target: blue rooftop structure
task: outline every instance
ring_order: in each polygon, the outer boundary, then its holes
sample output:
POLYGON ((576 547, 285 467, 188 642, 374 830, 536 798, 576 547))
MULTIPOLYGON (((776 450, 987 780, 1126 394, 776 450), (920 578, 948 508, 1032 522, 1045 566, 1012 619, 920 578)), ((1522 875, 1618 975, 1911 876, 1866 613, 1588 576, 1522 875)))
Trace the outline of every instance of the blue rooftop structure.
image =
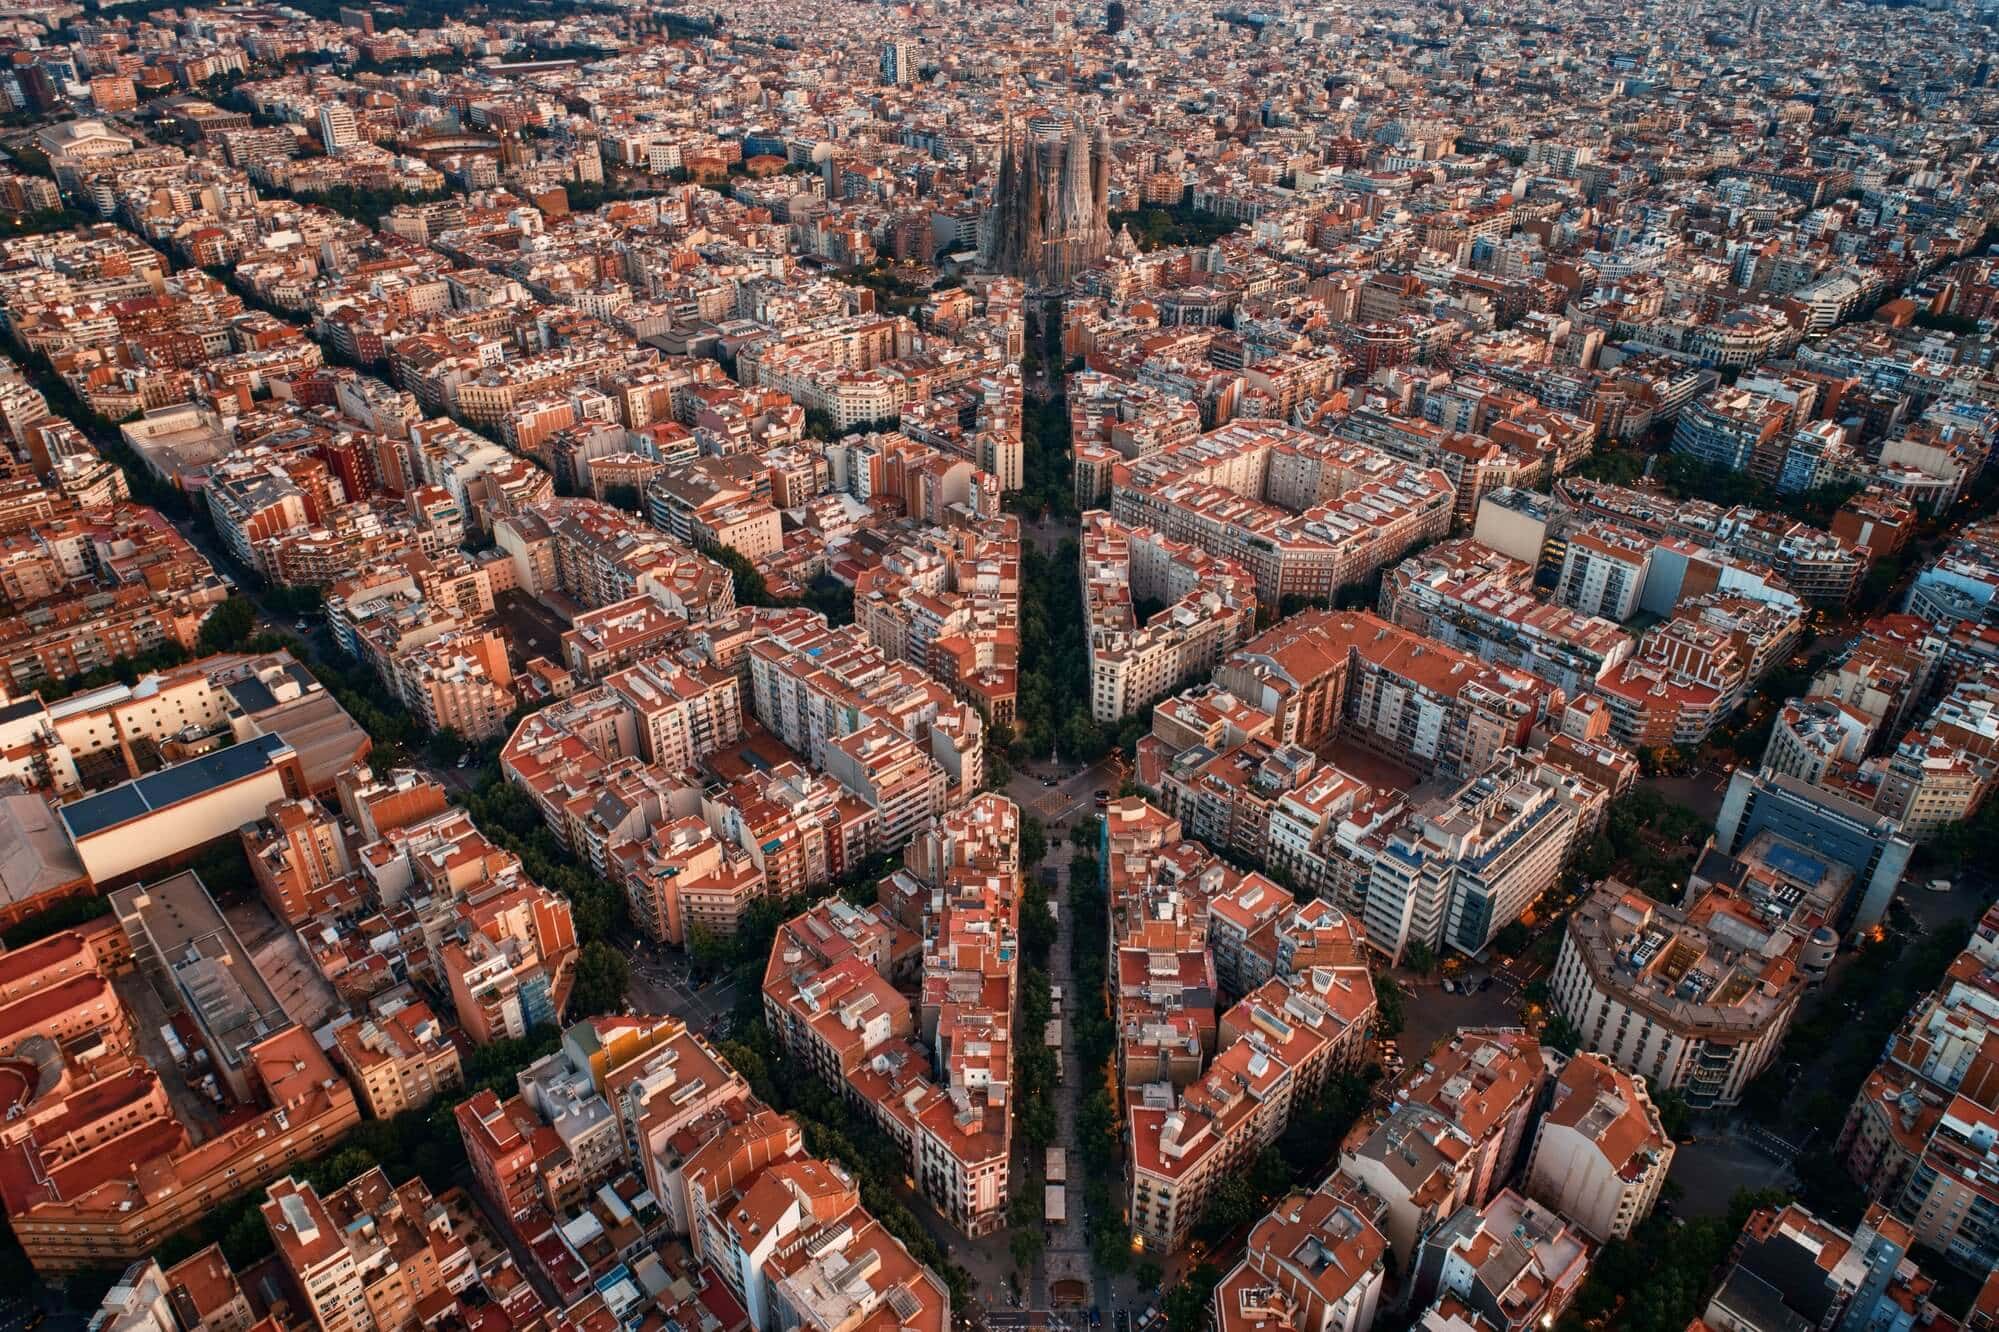
POLYGON ((144 776, 62 807, 60 813, 73 841, 192 798, 273 766, 273 754, 290 748, 280 736, 268 733, 144 776))

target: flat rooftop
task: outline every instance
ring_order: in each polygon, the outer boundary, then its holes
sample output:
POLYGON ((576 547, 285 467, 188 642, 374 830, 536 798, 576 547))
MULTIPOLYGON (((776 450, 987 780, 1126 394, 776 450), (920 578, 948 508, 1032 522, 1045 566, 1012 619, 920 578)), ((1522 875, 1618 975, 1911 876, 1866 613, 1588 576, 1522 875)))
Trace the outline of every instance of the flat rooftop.
POLYGON ((62 807, 60 813, 73 839, 80 839, 201 795, 273 766, 277 752, 291 748, 278 735, 262 735, 135 779, 62 807))

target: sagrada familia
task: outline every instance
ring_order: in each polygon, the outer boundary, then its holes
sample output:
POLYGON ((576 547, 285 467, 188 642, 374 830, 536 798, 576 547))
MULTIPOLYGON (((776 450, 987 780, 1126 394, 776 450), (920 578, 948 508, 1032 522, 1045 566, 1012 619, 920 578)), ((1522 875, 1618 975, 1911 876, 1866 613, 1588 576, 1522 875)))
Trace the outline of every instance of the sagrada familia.
POLYGON ((1072 116, 1039 134, 1008 121, 1003 142, 993 208, 988 216, 983 261, 988 268, 1042 287, 1060 286, 1104 256, 1109 248, 1108 201, 1110 148, 1107 133, 1101 125, 1092 133, 1079 117, 1072 116))

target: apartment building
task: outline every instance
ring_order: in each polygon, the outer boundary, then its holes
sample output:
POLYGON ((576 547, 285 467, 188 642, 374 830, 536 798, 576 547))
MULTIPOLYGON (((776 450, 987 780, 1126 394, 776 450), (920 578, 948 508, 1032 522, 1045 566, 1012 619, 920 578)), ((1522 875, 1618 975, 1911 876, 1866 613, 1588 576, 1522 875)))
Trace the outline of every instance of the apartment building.
POLYGON ((1004 1226, 1009 1187, 1014 999, 1018 917, 1017 807, 990 793, 924 828, 905 850, 905 868, 882 887, 883 901, 866 913, 834 898, 782 926, 765 975, 766 1016, 788 1050, 856 1104, 906 1156, 919 1189, 955 1227, 976 1238, 1004 1226), (916 962, 914 1003, 893 985, 916 962))
POLYGON ((1559 604, 1581 614, 1619 624, 1636 615, 1650 569, 1654 542, 1637 533, 1604 523, 1570 532, 1554 595, 1559 604))
POLYGON ((1422 1242, 1410 1280, 1419 1301, 1437 1297, 1454 1300, 1493 1332, 1526 1332, 1551 1325, 1573 1299, 1589 1269, 1590 1245, 1559 1214, 1509 1189, 1499 1191, 1482 1206, 1463 1206, 1422 1242))
POLYGON ((817 617, 779 628, 750 644, 747 653, 753 714, 779 739, 880 813, 887 847, 900 847, 927 818, 940 812, 949 799, 967 797, 983 779, 984 725, 976 711, 914 665, 890 660, 854 626, 831 630, 817 617))
POLYGON ((334 1028, 332 1055, 351 1081, 368 1115, 386 1120, 407 1110, 417 1110, 464 1085, 459 1048, 425 1001, 419 999, 373 1016, 345 1022, 334 1028))
POLYGON ((567 667, 582 680, 599 681, 620 668, 667 651, 687 628, 687 620, 668 611, 650 596, 640 595, 576 615, 561 640, 562 656, 567 667))
POLYGON ((1380 1208, 1375 1224, 1383 1235, 1398 1270, 1410 1272, 1421 1240, 1448 1220, 1470 1196, 1470 1174, 1458 1164, 1474 1150, 1471 1138, 1446 1115, 1427 1104, 1397 1099, 1380 1117, 1362 1119, 1341 1146, 1338 1173, 1380 1208))
POLYGON ((239 832, 258 889, 275 916, 286 925, 297 925, 318 912, 314 893, 350 873, 353 868, 337 821, 313 800, 275 800, 257 822, 244 825, 239 832))
POLYGON ((1597 680, 1631 656, 1635 641, 1610 620, 1540 601, 1531 594, 1534 567, 1468 539, 1440 543, 1402 562, 1383 577, 1380 611, 1384 618, 1490 662, 1540 677, 1575 695, 1593 688, 1597 680))
POLYGON ((1992 765, 1934 732, 1928 735, 1913 733, 1902 740, 1880 766, 1880 784, 1873 802, 1873 807, 1897 821, 1903 836, 1915 842, 1927 841, 1972 815, 1990 792, 1994 773, 1992 765))
POLYGON ((130 1265, 104 1299, 92 1322, 93 1332, 248 1332, 257 1320, 236 1276, 218 1245, 211 1245, 170 1268, 163 1269, 150 1257, 130 1265))
POLYGON ((1701 912, 1668 907, 1612 880, 1602 885, 1573 912, 1550 984, 1555 1008, 1579 1027, 1584 1049, 1605 1055, 1622 1070, 1645 1077, 1650 1086, 1677 1091, 1696 1107, 1734 1105, 1750 1082, 1771 1064, 1796 1012, 1805 984, 1795 960, 1804 940, 1794 937, 1774 955, 1733 942, 1734 932, 1711 931, 1702 923, 1701 912))
POLYGON ((1457 492, 1443 470, 1412 465, 1365 444, 1330 439, 1268 421, 1234 423, 1113 470, 1111 516, 1128 527, 1147 527, 1243 565, 1255 580, 1258 599, 1273 606, 1292 595, 1320 604, 1417 545, 1448 534, 1457 492))
POLYGON ((462 939, 445 942, 437 958, 459 1023, 476 1045, 524 1038, 532 1028, 554 1021, 558 1010, 553 997, 553 978, 535 956, 511 939, 495 940, 480 930, 472 930, 462 939))
POLYGON ((1546 1205, 1598 1244, 1627 1237, 1650 1213, 1659 1199, 1675 1150, 1643 1083, 1601 1055, 1584 1051, 1570 1058, 1551 1088, 1551 1098, 1536 1131, 1521 1187, 1528 1197, 1546 1205))
POLYGON ((742 735, 740 683, 735 674, 705 665, 688 666, 665 658, 650 658, 606 676, 604 687, 619 696, 633 720, 639 756, 649 763, 668 769, 684 769, 742 735))
POLYGON ((1239 565, 1144 527, 1126 528, 1102 511, 1083 515, 1081 573, 1090 664, 1092 716, 1103 722, 1115 722, 1166 695, 1186 681, 1207 676, 1226 653, 1243 643, 1255 629, 1258 603, 1254 583, 1239 565), (1137 608, 1153 601, 1163 607, 1140 624, 1137 608))
POLYGON ((1212 1298, 1215 1332, 1365 1332, 1374 1325, 1385 1287, 1386 1239, 1354 1204, 1322 1190, 1309 1193, 1293 1192, 1278 1202, 1250 1231, 1241 1260, 1218 1285, 1212 1298))
POLYGON ((542 1188, 537 1161, 558 1146, 553 1130, 542 1124, 523 1097, 516 1095, 503 1102, 491 1089, 481 1089, 453 1109, 472 1171, 474 1189, 496 1217, 518 1223, 537 1207, 552 1205, 542 1188))
POLYGON ((1839 763, 1856 764, 1864 755, 1871 733, 1870 719, 1836 700, 1806 697, 1789 699, 1779 707, 1761 763, 1765 773, 1780 773, 1811 784, 1821 784, 1839 763))
POLYGON ((389 1332, 420 1321, 420 1309, 443 1292, 464 1290, 477 1276, 474 1252, 418 1177, 394 1187, 378 1167, 360 1174, 322 1199, 312 1185, 289 1177, 274 1182, 261 1209, 278 1255, 318 1326, 352 1332, 389 1332))
POLYGON ((1523 744, 1536 721, 1558 711, 1563 697, 1556 686, 1527 673, 1496 666, 1395 625, 1371 613, 1308 610, 1292 616, 1229 655, 1215 673, 1215 683, 1273 718, 1273 739, 1312 746, 1338 733, 1426 772, 1434 770, 1461 777, 1483 770, 1503 748, 1523 744))
POLYGON ((1935 991, 1919 1000, 1890 1041, 1882 1063, 1866 1079, 1849 1112, 1837 1145, 1849 1173, 1870 1197, 1893 1211, 1924 1244, 1973 1272, 1993 1266, 1995 1209, 1989 1185, 1999 1092, 1999 1061, 1992 1056, 1992 1032, 1999 1027, 1999 908, 1981 918, 1965 951, 1953 960, 1935 991))
POLYGON ((1364 966, 1328 967, 1269 981, 1247 995, 1223 1017, 1217 1037, 1217 1053, 1205 1072, 1176 1096, 1172 1082, 1146 1084, 1131 1098, 1128 1127, 1132 1153, 1131 1212, 1133 1228, 1149 1247, 1166 1252, 1178 1247, 1224 1180, 1243 1169, 1285 1129, 1295 1106, 1312 1098, 1335 1072, 1357 1066, 1375 1006, 1374 989, 1364 966))
POLYGON ((691 815, 655 827, 650 838, 622 843, 613 853, 616 876, 625 886, 635 923, 652 939, 685 947, 699 934, 718 939, 734 937, 748 907, 767 896, 766 876, 749 854, 719 838, 702 819, 691 815))
POLYGON ((1699 1318, 1718 1332, 1766 1332, 1773 1327, 1807 1322, 1845 1332, 1868 1326, 1902 1331, 1933 1325, 1942 1315, 1929 1301, 1935 1283, 1908 1256, 1916 1239, 1907 1226, 1878 1206, 1869 1208, 1860 1225, 1849 1234, 1794 1203, 1781 1208, 1763 1207, 1750 1215, 1731 1253, 1728 1268, 1699 1318))
POLYGON ((1428 1106, 1446 1116, 1471 1144, 1471 1149, 1457 1163, 1457 1173, 1469 1206, 1480 1207, 1511 1177, 1525 1147, 1548 1075, 1537 1040, 1519 1028, 1461 1028, 1442 1046, 1407 1075, 1399 1099, 1428 1106))
POLYGON ((1435 954, 1446 946, 1472 957, 1484 952, 1494 936, 1528 909, 1557 880, 1581 828, 1593 825, 1607 793, 1576 775, 1508 749, 1446 799, 1413 813, 1374 844, 1356 848, 1368 865, 1365 876, 1356 876, 1342 904, 1361 918, 1368 945, 1396 961, 1417 943, 1435 954))
POLYGON ((505 641, 497 631, 451 630, 396 655, 392 680, 403 701, 432 733, 450 730, 470 741, 481 742, 499 735, 518 702, 505 641))
POLYGON ((355 1097, 306 1031, 292 1025, 250 1046, 247 1057, 260 1112, 198 1143, 174 1116, 156 1076, 147 1070, 119 1083, 98 1081, 52 1091, 34 1113, 69 1117, 74 1129, 59 1142, 41 1143, 31 1136, 7 1140, 0 1148, 10 1163, 0 1174, 0 1197, 7 1205, 12 1229, 38 1271, 48 1275, 133 1261, 227 1201, 330 1149, 360 1117, 355 1097))
POLYGON ((1715 388, 1680 413, 1673 437, 1673 450, 1688 455, 1713 468, 1728 471, 1764 471, 1759 460, 1768 457, 1790 425, 1790 407, 1778 399, 1743 388, 1715 388))
POLYGON ((1853 649, 1838 660, 1824 667, 1811 684, 1811 694, 1843 702, 1871 719, 1874 734, 1902 735, 1913 718, 1915 709, 1930 693, 1945 655, 1946 639, 1931 622, 1913 616, 1897 614, 1874 617, 1863 626, 1853 649))

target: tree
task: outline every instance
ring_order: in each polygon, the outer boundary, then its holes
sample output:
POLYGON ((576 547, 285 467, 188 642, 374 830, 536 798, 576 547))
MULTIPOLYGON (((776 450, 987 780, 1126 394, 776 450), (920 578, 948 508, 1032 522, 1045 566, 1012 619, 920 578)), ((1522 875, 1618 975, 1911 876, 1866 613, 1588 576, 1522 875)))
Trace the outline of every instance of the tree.
POLYGON ((1669 1089, 1656 1092, 1653 1097, 1654 1105, 1665 1133, 1675 1139, 1684 1136, 1690 1127, 1692 1111, 1687 1101, 1678 1091, 1669 1089))
POLYGON ((730 571, 734 584, 735 600, 739 606, 768 606, 776 604, 770 594, 764 577, 747 557, 733 547, 725 545, 708 545, 703 552, 730 571))
POLYGON ((732 940, 718 934, 703 923, 696 921, 688 924, 685 947, 697 970, 705 975, 725 970, 733 959, 732 940))
POLYGON ((1020 858, 1023 868, 1030 868, 1040 863, 1046 855, 1046 837, 1044 828, 1038 819, 1031 815, 1023 815, 1020 830, 1020 858))
POLYGON ((1208 1303, 1223 1274, 1214 1264, 1203 1262, 1183 1277, 1182 1281, 1166 1294, 1162 1307, 1171 1332, 1202 1332, 1206 1326, 1208 1303))
POLYGON ((199 637, 200 650, 205 654, 239 651, 254 629, 256 613, 254 607, 244 596, 233 595, 216 607, 202 624, 199 637))
POLYGON ((1567 1015, 1558 1013, 1551 1018, 1541 1034, 1541 1043, 1557 1050, 1563 1054, 1573 1056, 1582 1046, 1584 1039, 1582 1031, 1567 1015))
POLYGON ((1437 960, 1433 951, 1427 944, 1419 940, 1410 943, 1404 951, 1403 964, 1419 975, 1428 976, 1437 968, 1437 960))
POLYGON ((1491 942, 1492 949, 1500 955, 1508 957, 1516 956, 1531 944, 1532 939, 1526 927, 1517 920, 1511 922, 1495 934, 1491 942))
POLYGON ((1012 1228, 1009 1240, 1009 1249, 1016 1267, 1023 1274, 1029 1272, 1045 1248, 1043 1233, 1039 1227, 1030 1225, 1025 1227, 1017 1226, 1012 1228))
POLYGON ((36 914, 25 919, 6 931, 0 941, 7 950, 16 949, 110 913, 111 907, 108 898, 96 893, 62 898, 36 914))
POLYGON ((1249 1179, 1240 1173, 1227 1176, 1215 1190, 1201 1216, 1198 1228, 1210 1242, 1218 1240, 1238 1227, 1254 1221, 1261 1213, 1261 1200, 1249 1179))
POLYGON ((222 902, 245 899, 255 888, 255 880, 240 839, 233 833, 210 844, 195 856, 190 866, 211 895, 222 902))
POLYGON ((1380 1035, 1391 1036, 1398 1034, 1403 1028, 1403 995, 1397 983, 1387 975, 1376 977, 1377 1019, 1377 1029, 1380 1035))
POLYGON ((596 1016, 618 1012, 625 1002, 630 982, 630 969, 628 959, 614 947, 602 942, 592 942, 584 946, 577 962, 575 980, 569 1001, 573 1013, 586 1016, 596 1016))
POLYGON ((445 727, 434 733, 426 744, 426 751, 435 766, 444 767, 456 763, 466 751, 467 743, 462 735, 453 728, 445 727))

